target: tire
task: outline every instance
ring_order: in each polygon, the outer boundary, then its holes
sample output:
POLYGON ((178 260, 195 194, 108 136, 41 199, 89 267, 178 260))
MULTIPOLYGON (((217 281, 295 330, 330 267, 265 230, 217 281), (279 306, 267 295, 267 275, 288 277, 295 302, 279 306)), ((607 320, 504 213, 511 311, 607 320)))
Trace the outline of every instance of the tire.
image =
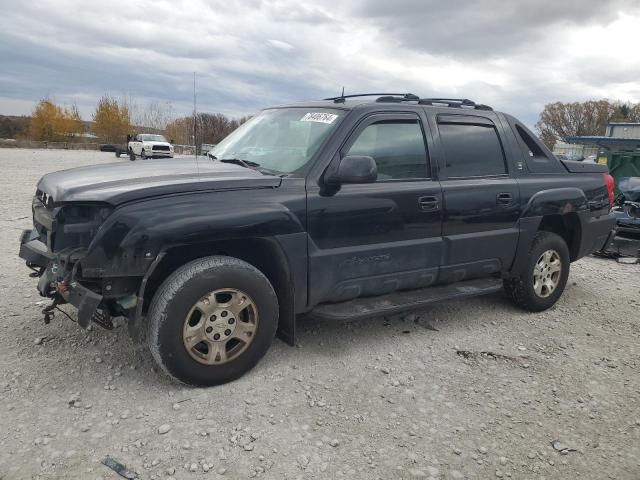
POLYGON ((146 154, 144 150, 144 148, 141 152, 141 158, 142 160, 146 160, 147 158, 146 154))
POLYGON ((121 154, 121 152, 117 147, 115 150, 115 154, 116 158, 120 158, 121 154))
POLYGON ((130 149, 129 152, 129 157, 130 161, 134 161, 136 160, 136 156, 132 149, 130 149))
POLYGON ((569 275, 570 263, 569 251, 564 239, 555 233, 540 231, 535 236, 528 254, 528 261, 524 271, 518 275, 504 281, 504 287, 505 291, 515 304, 528 311, 537 312, 545 310, 554 305, 563 293, 569 275), (548 252, 553 252, 547 261, 542 257, 548 252), (556 262, 559 263, 559 271, 555 274, 556 262), (546 267, 535 268, 539 265, 551 265, 546 267), (545 281, 539 280, 546 277, 545 281))
POLYGON ((147 341, 151 354, 162 370, 175 380, 195 386, 213 386, 235 380, 254 367, 267 351, 276 333, 279 307, 277 297, 271 284, 259 270, 245 262, 235 258, 222 256, 213 256, 195 260, 179 268, 164 281, 154 296, 149 309, 147 341), (214 292, 239 291, 238 298, 247 300, 243 311, 229 314, 224 320, 224 305, 232 305, 232 301, 227 302, 214 292), (218 314, 216 322, 230 322, 237 316, 234 333, 227 334, 226 324, 221 326, 210 323, 218 314), (248 325, 254 329, 245 346, 237 337, 248 325), (186 334, 188 330, 195 330, 208 337, 197 344, 186 334), (240 317, 250 310, 255 311, 254 324, 244 322, 240 317), (206 299, 212 299, 205 303, 215 311, 202 314, 198 307, 206 299), (227 339, 214 341, 215 332, 228 335, 227 339), (224 341, 222 348, 225 352, 225 359, 215 352, 224 341), (188 342, 195 345, 190 348, 186 347, 188 342), (198 323, 192 323, 195 315, 198 323))

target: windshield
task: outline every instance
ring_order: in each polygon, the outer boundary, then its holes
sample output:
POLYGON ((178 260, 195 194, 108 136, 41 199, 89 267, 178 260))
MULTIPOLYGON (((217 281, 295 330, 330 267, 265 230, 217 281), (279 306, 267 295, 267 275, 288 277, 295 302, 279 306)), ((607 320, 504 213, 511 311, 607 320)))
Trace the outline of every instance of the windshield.
POLYGON ((240 161, 248 165, 261 167, 268 170, 283 173, 290 173, 305 165, 317 151, 321 143, 333 129, 344 112, 339 110, 319 108, 314 109, 298 108, 265 110, 245 123, 216 146, 207 154, 221 161, 227 160, 240 161))
POLYGON ((160 135, 148 134, 142 134, 144 135, 140 135, 141 142, 142 141, 152 141, 163 142, 167 142, 167 141, 164 136, 160 135))

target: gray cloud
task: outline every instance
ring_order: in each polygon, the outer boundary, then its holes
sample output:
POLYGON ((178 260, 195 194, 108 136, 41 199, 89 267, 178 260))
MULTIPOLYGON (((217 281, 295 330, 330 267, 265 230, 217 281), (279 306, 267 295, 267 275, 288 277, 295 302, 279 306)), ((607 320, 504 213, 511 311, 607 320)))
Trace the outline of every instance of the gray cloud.
POLYGON ((444 2, 437 0, 408 0, 400 4, 386 0, 363 0, 354 7, 355 13, 371 20, 384 32, 408 47, 422 51, 472 59, 505 55, 515 50, 532 47, 543 42, 545 33, 557 29, 569 29, 590 24, 606 25, 616 19, 620 10, 637 12, 640 6, 636 0, 612 0, 605 2, 597 0, 561 0, 557 1, 527 0, 510 1, 500 0, 465 0, 444 2))
POLYGON ((29 113, 32 104, 46 95, 62 103, 77 103, 84 117, 89 118, 97 100, 103 93, 132 98, 137 104, 149 101, 170 102, 177 115, 191 111, 193 71, 197 73, 199 109, 241 115, 269 105, 336 95, 344 85, 348 92, 382 90, 411 91, 421 95, 470 97, 517 115, 532 125, 543 104, 551 101, 604 97, 640 100, 640 89, 635 80, 640 72, 640 58, 624 53, 640 23, 635 1, 615 0, 604 3, 593 0, 485 1, 437 2, 433 0, 409 0, 402 2, 352 0, 339 6, 323 1, 265 0, 188 1, 114 0, 109 2, 70 0, 39 0, 20 4, 0 0, 0 113, 29 113), (606 29, 615 27, 621 48, 609 43, 606 29))

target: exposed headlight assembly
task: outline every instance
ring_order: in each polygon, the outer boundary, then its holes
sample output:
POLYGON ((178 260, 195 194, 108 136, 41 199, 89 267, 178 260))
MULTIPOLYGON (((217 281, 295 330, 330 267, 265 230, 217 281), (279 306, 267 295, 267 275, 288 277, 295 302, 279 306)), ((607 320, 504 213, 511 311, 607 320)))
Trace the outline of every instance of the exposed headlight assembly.
POLYGON ((79 204, 72 203, 63 206, 57 216, 57 228, 55 234, 55 249, 59 251, 64 248, 83 246, 88 246, 100 227, 112 212, 112 207, 108 205, 99 203, 79 204))

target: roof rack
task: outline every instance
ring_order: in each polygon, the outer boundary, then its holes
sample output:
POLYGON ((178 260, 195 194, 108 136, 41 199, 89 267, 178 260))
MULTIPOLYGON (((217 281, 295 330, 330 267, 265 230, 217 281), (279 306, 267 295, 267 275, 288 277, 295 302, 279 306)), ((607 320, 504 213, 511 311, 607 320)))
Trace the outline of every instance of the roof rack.
POLYGON ((419 96, 409 93, 366 93, 364 94, 360 94, 342 95, 337 97, 333 97, 322 99, 325 100, 331 100, 335 103, 344 103, 346 98, 351 98, 371 96, 380 96, 398 98, 403 98, 399 101, 415 101, 419 100, 419 96))
POLYGON ((374 96, 378 97, 375 101, 381 103, 399 103, 409 101, 414 101, 421 105, 442 105, 454 108, 466 108, 480 110, 494 110, 490 106, 477 103, 469 99, 433 98, 421 98, 416 95, 409 93, 367 93, 363 94, 342 95, 337 97, 326 98, 323 100, 331 100, 335 103, 345 103, 345 99, 352 98, 374 96))
POLYGON ((376 102, 384 102, 399 103, 405 101, 416 101, 421 105, 442 105, 454 108, 467 108, 481 110, 493 110, 490 106, 482 104, 478 104, 472 100, 466 99, 433 98, 408 98, 393 96, 383 96, 376 99, 376 102))

